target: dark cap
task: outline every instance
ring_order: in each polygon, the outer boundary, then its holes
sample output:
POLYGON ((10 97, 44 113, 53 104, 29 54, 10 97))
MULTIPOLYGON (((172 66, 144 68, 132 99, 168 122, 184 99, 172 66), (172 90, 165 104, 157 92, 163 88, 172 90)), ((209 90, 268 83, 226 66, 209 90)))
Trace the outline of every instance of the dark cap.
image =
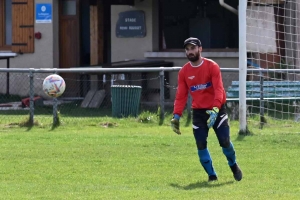
POLYGON ((196 45, 200 47, 201 45, 202 47, 201 42, 198 38, 191 37, 187 39, 184 41, 184 43, 183 47, 184 47, 188 44, 196 45))

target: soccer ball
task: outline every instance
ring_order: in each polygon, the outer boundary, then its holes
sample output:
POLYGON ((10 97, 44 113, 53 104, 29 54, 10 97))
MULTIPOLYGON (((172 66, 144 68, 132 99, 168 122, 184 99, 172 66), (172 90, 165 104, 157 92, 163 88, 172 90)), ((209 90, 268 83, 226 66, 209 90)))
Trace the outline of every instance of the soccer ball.
POLYGON ((43 82, 43 90, 47 96, 48 95, 50 97, 56 98, 60 96, 64 93, 66 85, 64 79, 60 76, 56 74, 53 74, 46 77, 43 82))

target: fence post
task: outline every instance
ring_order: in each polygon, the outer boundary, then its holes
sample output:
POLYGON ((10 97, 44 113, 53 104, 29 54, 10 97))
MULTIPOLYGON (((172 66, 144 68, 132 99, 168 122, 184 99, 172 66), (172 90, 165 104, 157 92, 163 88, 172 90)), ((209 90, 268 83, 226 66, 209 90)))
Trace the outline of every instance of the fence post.
MULTIPOLYGON (((57 112, 58 102, 57 98, 53 98, 53 126, 57 126, 58 124, 58 113, 57 112)), ((57 74, 57 72, 53 73, 56 74, 57 74)))
POLYGON ((164 119, 164 115, 165 111, 164 104, 165 99, 164 96, 164 86, 165 88, 164 81, 165 77, 164 76, 164 72, 163 70, 159 72, 160 80, 160 120, 163 120, 164 119))
POLYGON ((53 98, 53 125, 56 126, 58 122, 57 107, 58 102, 57 98, 53 98))
POLYGON ((34 123, 34 78, 33 71, 30 71, 29 77, 30 79, 30 89, 29 93, 30 99, 30 103, 29 101, 30 105, 29 105, 30 107, 30 112, 29 123, 32 124, 34 123))
POLYGON ((263 89, 264 79, 263 74, 260 70, 259 74, 260 78, 260 127, 262 130, 265 121, 264 118, 264 96, 263 92, 264 93, 263 89))
POLYGON ((187 110, 188 114, 187 115, 187 119, 191 119, 191 110, 192 102, 192 98, 189 92, 188 97, 187 106, 187 110))

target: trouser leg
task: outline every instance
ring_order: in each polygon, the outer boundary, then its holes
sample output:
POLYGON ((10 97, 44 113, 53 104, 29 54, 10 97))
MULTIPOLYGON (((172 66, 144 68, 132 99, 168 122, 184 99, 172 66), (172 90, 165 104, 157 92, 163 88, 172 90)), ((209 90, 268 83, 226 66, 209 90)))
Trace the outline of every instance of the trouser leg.
POLYGON ((214 169, 211 156, 207 147, 208 128, 206 124, 206 114, 202 112, 193 111, 193 132, 197 147, 199 160, 202 166, 208 175, 208 176, 215 175, 216 175, 216 173, 214 169))
POLYGON ((235 150, 233 145, 231 141, 230 140, 230 128, 228 124, 227 114, 225 113, 220 112, 215 124, 214 127, 213 127, 219 142, 219 144, 222 148, 223 153, 226 157, 229 166, 233 166, 236 162, 235 150))

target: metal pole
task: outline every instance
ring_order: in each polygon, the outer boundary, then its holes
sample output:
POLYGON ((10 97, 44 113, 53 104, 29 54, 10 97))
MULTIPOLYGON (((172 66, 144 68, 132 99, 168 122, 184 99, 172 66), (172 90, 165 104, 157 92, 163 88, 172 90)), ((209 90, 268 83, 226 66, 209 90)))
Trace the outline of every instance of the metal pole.
POLYGON ((262 130, 265 121, 264 118, 264 96, 263 92, 264 94, 263 87, 264 81, 263 74, 264 73, 260 72, 260 127, 262 130))
POLYGON ((34 78, 33 73, 34 72, 30 71, 30 76, 29 74, 30 80, 30 89, 29 93, 30 97, 30 113, 29 122, 32 126, 34 122, 34 78))
MULTIPOLYGON (((84 68, 63 68, 59 69, 55 68, 47 69, 17 68, 12 68, 8 69, 4 68, 0 68, 0 72, 21 73, 29 73, 31 70, 34 73, 76 73, 84 72, 82 73, 108 73, 117 72, 115 73, 125 72, 129 73, 136 72, 159 72, 163 70, 166 72, 177 71, 177 72, 182 68, 180 67, 152 67, 146 68, 148 67, 132 68, 96 68, 98 67, 92 68, 86 68, 82 67, 84 68)), ((253 73, 257 73, 261 72, 265 73, 272 72, 280 72, 295 73, 300 74, 300 69, 249 69, 245 68, 245 70, 253 73)), ((241 69, 233 68, 221 68, 219 69, 223 72, 239 72, 240 70, 241 69)), ((244 55, 245 61, 244 59, 245 67, 247 64, 247 55, 244 55)), ((245 51, 246 53, 246 48, 245 51)))
POLYGON ((188 114, 187 119, 191 119, 191 112, 192 98, 189 92, 188 97, 187 106, 187 110, 188 114))
MULTIPOLYGON (((58 122, 58 114, 57 116, 58 112, 57 114, 58 101, 57 98, 53 98, 53 125, 56 126, 58 122)), ((57 72, 54 72, 54 74, 57 74, 57 72)))
MULTIPOLYGON (((6 83, 7 81, 6 85, 7 83, 6 88, 6 93, 8 96, 10 92, 9 89, 9 75, 10 77, 9 72, 7 72, 7 74, 6 83)), ((11 68, 10 67, 10 60, 8 59, 10 59, 8 56, 7 61, 7 69, 11 68)))
POLYGON ((159 72, 160 80, 160 120, 163 120, 164 118, 165 109, 164 106, 164 100, 165 102, 164 93, 165 93, 164 90, 165 85, 164 84, 164 72, 163 70, 159 72))
POLYGON ((246 16, 247 6, 247 1, 243 0, 239 0, 239 81, 240 85, 239 90, 239 111, 240 133, 246 133, 247 131, 247 127, 246 114, 247 110, 246 99, 246 87, 247 65, 247 58, 246 37, 247 29, 246 25, 247 15, 246 16))
POLYGON ((53 98, 53 125, 56 126, 58 122, 57 107, 58 102, 57 98, 53 98))
POLYGON ((223 7, 237 15, 238 15, 238 11, 236 9, 229 5, 224 2, 224 0, 219 0, 220 5, 223 6, 223 7))

